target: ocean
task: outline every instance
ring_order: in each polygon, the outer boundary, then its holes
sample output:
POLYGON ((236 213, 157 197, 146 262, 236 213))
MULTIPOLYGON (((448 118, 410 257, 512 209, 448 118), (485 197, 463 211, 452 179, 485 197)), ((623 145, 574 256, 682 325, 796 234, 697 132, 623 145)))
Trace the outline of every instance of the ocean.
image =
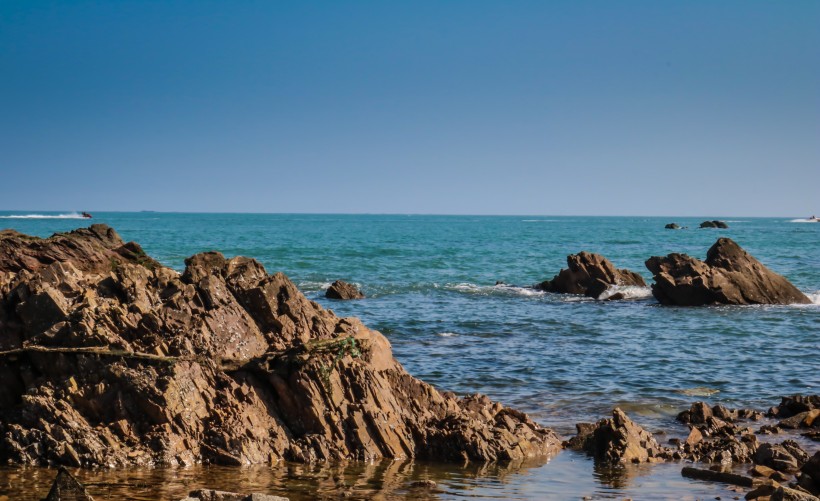
MULTIPOLYGON (((766 410, 788 394, 820 394, 820 224, 792 218, 725 218, 729 229, 698 229, 699 222, 718 218, 264 214, 96 213, 91 221, 72 213, 0 212, 0 226, 43 237, 98 222, 114 227, 124 239, 139 242, 148 254, 166 265, 182 271, 186 256, 209 250, 257 258, 269 272, 284 271, 307 296, 342 316, 354 316, 389 337, 395 356, 411 374, 439 388, 462 394, 481 393, 522 411, 566 437, 574 433, 574 424, 606 418, 617 405, 648 430, 686 435, 674 416, 695 401, 766 410), (648 287, 624 290, 630 300, 609 302, 534 291, 527 286, 552 278, 566 263, 566 255, 586 251, 603 254, 618 267, 636 271, 651 283, 644 261, 651 256, 678 252, 704 259, 707 250, 719 237, 729 237, 775 272, 780 273, 813 299, 814 304, 779 306, 668 307, 657 305, 648 287), (358 284, 368 299, 343 302, 324 299, 324 290, 337 278, 358 284), (664 230, 671 221, 688 229, 664 230)), ((410 497, 396 478, 432 478, 439 484, 434 498, 531 499, 630 498, 637 499, 697 499, 736 495, 725 486, 682 479, 679 464, 603 469, 581 454, 566 452, 535 464, 484 467, 411 463, 407 471, 380 465, 288 466, 244 469, 196 468, 170 475, 188 487, 209 481, 221 487, 262 485, 295 499, 335 495, 339 477, 355 487, 352 496, 410 497)), ((114 487, 131 482, 143 486, 133 499, 155 499, 149 479, 168 474, 161 469, 144 472, 84 472, 85 478, 114 487)), ((0 468, 0 495, 11 491, 14 478, 51 478, 49 469, 0 468)))

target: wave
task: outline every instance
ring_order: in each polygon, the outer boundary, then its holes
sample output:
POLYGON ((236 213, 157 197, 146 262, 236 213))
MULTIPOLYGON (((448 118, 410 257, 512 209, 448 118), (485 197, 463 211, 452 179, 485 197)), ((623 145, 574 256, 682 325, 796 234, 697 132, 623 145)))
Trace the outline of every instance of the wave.
POLYGON ((540 296, 545 294, 545 292, 530 287, 526 287, 502 284, 490 286, 482 286, 470 283, 446 284, 443 289, 446 289, 473 294, 487 295, 496 294, 504 294, 526 296, 540 296))
POLYGON ((559 222, 559 220, 551 219, 523 219, 525 220, 521 220, 521 222, 559 222))
POLYGON ((449 332, 440 332, 442 333, 437 333, 438 336, 443 337, 457 337, 458 335, 457 333, 449 332))
POLYGON ((820 305, 820 291, 816 291, 812 293, 805 293, 807 297, 811 300, 814 305, 820 305))
POLYGON ((8 215, 0 216, 0 218, 7 219, 84 219, 81 213, 66 213, 64 214, 30 214, 12 215, 8 215))
POLYGON ((621 294, 623 299, 643 299, 652 297, 651 287, 647 286, 625 286, 613 285, 601 294, 597 299, 602 300, 608 299, 616 294, 621 294))

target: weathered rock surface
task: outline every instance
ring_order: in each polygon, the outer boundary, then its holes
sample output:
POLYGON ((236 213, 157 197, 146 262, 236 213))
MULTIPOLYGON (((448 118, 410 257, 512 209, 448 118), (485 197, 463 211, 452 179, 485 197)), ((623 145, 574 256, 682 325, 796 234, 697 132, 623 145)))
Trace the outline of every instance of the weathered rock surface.
POLYGON ((680 444, 677 453, 681 458, 699 462, 728 464, 735 463, 748 463, 752 461, 758 446, 757 439, 752 428, 739 426, 734 423, 743 420, 760 420, 763 416, 761 412, 747 409, 729 409, 721 405, 710 407, 702 402, 696 402, 687 410, 678 414, 678 420, 691 426, 690 434, 686 441, 680 444))
POLYGON ((730 239, 721 237, 708 251, 705 262, 683 254, 674 253, 664 257, 652 257, 646 261, 646 266, 654 275, 655 282, 652 286, 653 295, 661 304, 688 306, 723 304, 743 305, 748 304, 807 304, 812 301, 783 277, 771 271, 730 239))
POLYGON ((366 296, 354 285, 340 280, 333 282, 324 295, 328 298, 340 300, 362 299, 366 296))
POLYGON ((591 297, 597 298, 611 286, 646 286, 644 279, 637 273, 624 269, 618 269, 607 259, 601 255, 585 252, 567 256, 567 262, 568 268, 562 270, 552 279, 536 284, 535 289, 556 293, 581 294, 591 297))
POLYGON ((0 235, 0 408, 0 460, 20 464, 59 464, 85 467, 209 462, 232 465, 273 462, 282 459, 306 461, 352 458, 423 458, 488 461, 547 455, 561 447, 557 436, 522 414, 480 396, 461 398, 442 392, 410 376, 392 356, 389 340, 354 318, 340 318, 310 301, 281 273, 269 275, 256 260, 240 257, 229 259, 214 251, 189 257, 182 275, 149 259, 135 243, 124 243, 112 228, 96 224, 90 228, 39 240, 8 231, 0 235))
POLYGON ((64 468, 60 467, 57 475, 47 496, 42 501, 93 501, 93 497, 89 495, 85 487, 64 468))
POLYGON ((625 462, 629 463, 658 462, 671 458, 671 451, 660 446, 652 435, 634 422, 620 409, 616 407, 613 411, 612 418, 604 419, 593 425, 583 424, 576 425, 578 430, 578 435, 566 444, 570 447, 582 449, 598 460, 612 463, 625 462))
POLYGON ((705 221, 700 224, 699 228, 715 228, 726 229, 730 227, 724 222, 719 220, 713 220, 711 221, 705 221))

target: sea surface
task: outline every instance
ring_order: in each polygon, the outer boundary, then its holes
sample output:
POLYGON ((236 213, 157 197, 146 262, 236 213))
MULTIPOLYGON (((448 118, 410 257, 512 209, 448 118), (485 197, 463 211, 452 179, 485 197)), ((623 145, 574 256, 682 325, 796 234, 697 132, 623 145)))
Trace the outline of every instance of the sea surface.
MULTIPOLYGON (((697 229, 700 221, 719 218, 255 214, 95 213, 93 220, 81 220, 76 213, 0 212, 0 226, 43 237, 98 222, 113 226, 125 240, 134 240, 161 263, 182 271, 186 256, 215 249, 229 256, 242 255, 257 258, 269 272, 284 271, 308 297, 344 316, 356 316, 390 338, 395 356, 410 373, 440 388, 463 394, 482 393, 529 414, 566 437, 574 433, 574 423, 606 418, 617 405, 648 430, 667 432, 659 440, 687 433, 673 418, 695 401, 766 410, 788 394, 820 394, 820 225, 797 218, 723 218, 729 229, 697 229), (771 269, 783 275, 815 301, 810 305, 683 308, 658 306, 647 287, 625 290, 631 300, 610 302, 534 291, 526 287, 553 277, 566 263, 566 255, 584 250, 605 255, 618 267, 632 269, 652 281, 644 262, 649 256, 680 252, 703 259, 717 237, 730 237, 771 269), (324 290, 337 278, 359 284, 368 299, 340 303, 324 298, 324 290), (670 221, 689 228, 681 230, 663 229, 670 221)), ((268 492, 298 499, 337 498, 341 491, 354 498, 507 499, 705 499, 743 497, 723 485, 692 481, 680 477, 681 464, 606 469, 577 453, 564 452, 553 458, 528 464, 470 466, 396 462, 310 466, 285 464, 261 468, 201 468, 82 472, 80 476, 98 488, 98 499, 170 499, 198 487, 268 492), (435 492, 409 489, 411 481, 428 478, 438 482, 435 492)), ((29 468, 0 468, 0 492, 14 499, 39 499, 53 477, 53 470, 29 468), (28 498, 13 487, 22 481, 33 494, 28 498)))

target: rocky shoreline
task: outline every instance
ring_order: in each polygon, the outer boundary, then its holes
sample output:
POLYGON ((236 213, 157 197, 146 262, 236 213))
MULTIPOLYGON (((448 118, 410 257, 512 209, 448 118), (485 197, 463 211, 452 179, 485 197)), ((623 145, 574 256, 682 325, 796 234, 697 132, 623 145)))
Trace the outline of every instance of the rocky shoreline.
MULTIPOLYGON (((769 490, 759 491, 772 496, 777 489, 803 489, 806 495, 819 495, 816 466, 820 459, 787 440, 771 445, 767 440, 786 430, 798 430, 815 441, 820 427, 818 396, 790 397, 768 413, 779 423, 756 430, 744 425, 763 413, 694 404, 678 417, 690 430, 687 440, 663 444, 617 408, 610 419, 578 426, 578 435, 566 442, 522 413, 479 395, 461 397, 439 390, 409 375, 393 357, 388 339, 353 318, 341 318, 306 298, 283 273, 269 274, 256 260, 207 252, 189 257, 181 274, 151 259, 136 242, 124 242, 111 227, 97 225, 42 239, 7 230, 0 233, 0 374, 6 384, 0 387, 0 460, 10 464, 92 468, 105 467, 212 464, 235 465, 413 458, 461 462, 501 462, 553 456, 564 447, 581 449, 603 463, 684 461, 722 465, 743 463, 771 469, 769 490)), ((656 274, 652 292, 662 304, 741 304, 809 302, 807 298, 728 239, 718 239, 703 262, 678 254, 647 260, 647 267, 656 274)), ((646 285, 637 273, 618 269, 602 256, 584 253, 568 257, 568 268, 540 286, 542 290, 598 296, 611 285, 646 285)), ((710 469, 687 474, 725 481, 730 478, 710 469)))

